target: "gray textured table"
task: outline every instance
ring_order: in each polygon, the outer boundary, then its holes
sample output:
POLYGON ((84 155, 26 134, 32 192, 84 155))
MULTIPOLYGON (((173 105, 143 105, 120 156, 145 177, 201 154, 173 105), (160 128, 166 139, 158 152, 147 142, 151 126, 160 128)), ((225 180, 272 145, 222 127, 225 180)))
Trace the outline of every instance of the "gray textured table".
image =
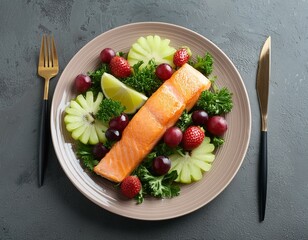
MULTIPOLYGON (((0 0, 0 127, 0 217, 0 239, 308 239, 308 150, 307 146, 308 86, 308 4, 305 0, 295 1, 263 0, 259 1, 234 0, 230 1, 195 1, 191 0, 181 1, 121 1, 27 0, 16 1, 0 0), (50 140, 49 162, 44 187, 37 188, 37 170, 39 130, 43 81, 37 75, 36 70, 38 53, 42 34, 52 32, 56 37, 61 67, 60 72, 76 52, 85 44, 96 36, 107 30, 124 24, 141 21, 161 21, 177 24, 191 29, 207 37, 219 46, 232 60, 239 70, 247 88, 251 104, 252 114, 252 131, 249 149, 242 167, 232 182, 214 201, 197 211, 183 217, 167 221, 149 222, 136 221, 115 215, 97 206, 84 197, 73 185, 65 175, 58 162, 50 140), (263 223, 258 223, 257 190, 257 169, 260 125, 259 110, 255 88, 256 69, 260 48, 268 35, 272 36, 272 77, 270 86, 269 125, 268 141, 269 147, 269 162, 268 195, 266 218, 263 223)), ((51 95, 57 83, 59 76, 51 81, 51 95)))

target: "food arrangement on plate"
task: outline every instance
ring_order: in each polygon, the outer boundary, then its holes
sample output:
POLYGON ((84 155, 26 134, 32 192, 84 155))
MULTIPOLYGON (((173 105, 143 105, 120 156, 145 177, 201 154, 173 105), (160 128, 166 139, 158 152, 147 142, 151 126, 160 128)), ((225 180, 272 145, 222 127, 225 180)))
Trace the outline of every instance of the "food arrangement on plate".
POLYGON ((214 61, 210 53, 206 52, 203 56, 195 56, 190 50, 188 45, 174 49, 169 39, 164 39, 157 35, 140 37, 131 47, 127 53, 117 52, 110 48, 103 49, 100 54, 101 65, 97 70, 85 74, 81 73, 76 77, 74 87, 80 93, 69 104, 65 111, 64 121, 67 130, 76 141, 76 154, 85 168, 117 184, 122 194, 128 198, 135 198, 139 204, 144 200, 144 196, 152 196, 158 198, 171 198, 180 194, 181 184, 190 184, 201 179, 210 169, 215 158, 215 150, 223 145, 223 136, 229 126, 224 116, 233 108, 232 94, 226 87, 218 88, 215 84, 215 76, 210 76, 214 66, 214 61))

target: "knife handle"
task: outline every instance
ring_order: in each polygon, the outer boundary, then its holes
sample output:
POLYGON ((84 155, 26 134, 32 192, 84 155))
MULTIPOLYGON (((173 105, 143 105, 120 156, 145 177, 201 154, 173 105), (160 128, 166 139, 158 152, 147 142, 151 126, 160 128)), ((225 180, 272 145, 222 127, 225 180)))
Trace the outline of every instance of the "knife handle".
POLYGON ((48 117, 48 100, 44 99, 43 102, 41 120, 40 132, 39 147, 39 154, 38 173, 38 184, 40 188, 43 184, 44 178, 44 172, 46 163, 48 138, 48 123, 47 125, 48 117))
POLYGON ((266 202, 267 190, 267 131, 261 131, 260 151, 259 168, 259 202, 260 218, 260 222, 264 221, 265 215, 266 202))

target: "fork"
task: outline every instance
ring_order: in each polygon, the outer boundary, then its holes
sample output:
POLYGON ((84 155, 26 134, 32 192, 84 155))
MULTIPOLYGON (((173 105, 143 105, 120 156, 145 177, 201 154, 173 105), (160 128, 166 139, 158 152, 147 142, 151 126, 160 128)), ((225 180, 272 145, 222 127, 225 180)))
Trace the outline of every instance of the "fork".
POLYGON ((46 163, 46 156, 48 140, 48 125, 47 121, 48 117, 48 98, 49 84, 49 80, 57 75, 59 70, 58 59, 54 40, 54 36, 49 36, 43 35, 41 45, 38 66, 38 75, 45 79, 43 101, 40 131, 39 151, 38 176, 38 183, 39 187, 43 185, 44 175, 44 171, 46 163))

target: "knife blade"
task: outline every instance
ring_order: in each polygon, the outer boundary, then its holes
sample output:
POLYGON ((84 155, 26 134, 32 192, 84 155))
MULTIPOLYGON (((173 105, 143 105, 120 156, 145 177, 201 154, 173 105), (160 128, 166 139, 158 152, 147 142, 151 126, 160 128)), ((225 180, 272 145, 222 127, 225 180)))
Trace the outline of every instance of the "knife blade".
POLYGON ((271 37, 269 36, 265 42, 262 48, 260 55, 258 66, 256 88, 259 102, 261 119, 261 135, 260 142, 259 165, 258 181, 259 203, 259 220, 264 222, 266 205, 267 193, 267 125, 268 107, 269 89, 269 85, 271 70, 271 37))

